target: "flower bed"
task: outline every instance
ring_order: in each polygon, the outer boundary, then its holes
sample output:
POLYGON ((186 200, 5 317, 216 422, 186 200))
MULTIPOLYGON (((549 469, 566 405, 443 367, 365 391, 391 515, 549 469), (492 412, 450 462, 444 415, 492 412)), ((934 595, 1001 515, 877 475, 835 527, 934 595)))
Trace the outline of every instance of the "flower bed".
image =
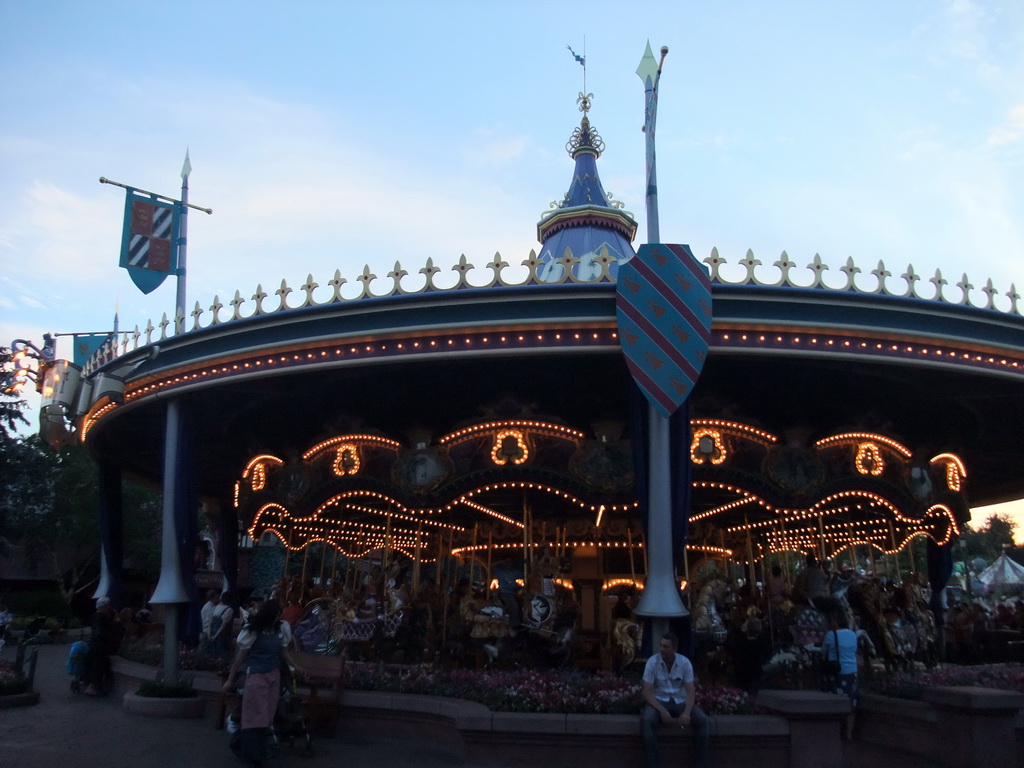
MULTIPOLYGON (((608 673, 592 673, 576 670, 475 671, 471 670, 393 670, 370 663, 348 664, 346 687, 355 690, 409 693, 460 698, 480 703, 497 712, 561 713, 580 714, 635 714, 641 709, 640 684, 608 673)), ((697 703, 710 714, 747 714, 754 712, 754 702, 746 692, 725 686, 697 686, 697 703)))
MULTIPOLYGON (((163 662, 163 637, 159 635, 148 635, 141 638, 124 640, 118 651, 118 655, 130 661, 153 666, 161 666, 163 662)), ((180 670, 197 671, 208 671, 218 673, 226 672, 230 665, 230 659, 211 656, 197 650, 183 645, 179 645, 178 661, 180 670)))
POLYGON ((912 699, 920 699, 924 689, 939 686, 972 686, 1024 693, 1024 666, 1017 664, 988 664, 972 666, 948 665, 921 672, 893 672, 875 679, 866 687, 870 692, 897 698, 912 699))

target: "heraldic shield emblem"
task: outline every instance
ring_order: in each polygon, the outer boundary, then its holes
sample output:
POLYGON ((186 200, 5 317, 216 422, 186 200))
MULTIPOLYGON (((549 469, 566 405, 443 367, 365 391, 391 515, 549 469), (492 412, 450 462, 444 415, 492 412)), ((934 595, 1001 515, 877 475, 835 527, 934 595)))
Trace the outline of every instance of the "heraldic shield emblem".
POLYGON ((709 346, 712 317, 711 281, 703 266, 699 264, 687 245, 663 244, 646 244, 641 246, 636 257, 620 266, 617 280, 616 311, 620 342, 631 373, 654 408, 666 418, 676 411, 690 393, 702 369, 709 346))

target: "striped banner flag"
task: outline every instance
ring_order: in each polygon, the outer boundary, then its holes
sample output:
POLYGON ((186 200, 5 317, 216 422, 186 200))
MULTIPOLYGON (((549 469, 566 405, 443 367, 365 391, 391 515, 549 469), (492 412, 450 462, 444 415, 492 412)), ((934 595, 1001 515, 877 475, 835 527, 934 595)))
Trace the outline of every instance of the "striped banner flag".
POLYGON ((177 246, 179 227, 179 205, 142 194, 132 188, 127 189, 120 266, 127 269, 132 280, 141 291, 148 294, 160 286, 167 276, 177 271, 177 246))
POLYGON ((619 337, 629 370, 651 404, 663 417, 668 418, 679 408, 696 383, 707 354, 711 333, 712 309, 711 286, 708 274, 686 245, 643 244, 635 257, 621 265, 617 279, 616 310, 619 337))

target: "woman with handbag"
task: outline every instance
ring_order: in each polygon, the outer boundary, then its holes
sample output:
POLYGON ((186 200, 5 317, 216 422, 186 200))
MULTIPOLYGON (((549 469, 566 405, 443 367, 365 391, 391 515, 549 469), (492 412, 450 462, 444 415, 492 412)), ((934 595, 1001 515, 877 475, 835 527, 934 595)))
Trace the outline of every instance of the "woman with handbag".
POLYGON ((855 711, 858 704, 859 694, 857 675, 858 668, 857 663, 858 640, 856 634, 849 628, 846 615, 840 611, 831 611, 829 615, 829 631, 825 634, 821 648, 823 655, 826 678, 826 691, 846 696, 850 699, 853 711, 845 722, 844 737, 848 740, 852 739, 855 711))

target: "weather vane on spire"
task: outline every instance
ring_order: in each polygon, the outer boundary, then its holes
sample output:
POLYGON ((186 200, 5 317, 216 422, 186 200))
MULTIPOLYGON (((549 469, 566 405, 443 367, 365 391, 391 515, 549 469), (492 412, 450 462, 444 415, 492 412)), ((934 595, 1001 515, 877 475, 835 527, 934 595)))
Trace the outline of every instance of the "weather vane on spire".
POLYGON ((582 66, 584 71, 583 88, 583 92, 586 93, 586 66, 585 37, 584 39, 584 52, 582 56, 578 54, 568 45, 566 46, 576 61, 582 66))

